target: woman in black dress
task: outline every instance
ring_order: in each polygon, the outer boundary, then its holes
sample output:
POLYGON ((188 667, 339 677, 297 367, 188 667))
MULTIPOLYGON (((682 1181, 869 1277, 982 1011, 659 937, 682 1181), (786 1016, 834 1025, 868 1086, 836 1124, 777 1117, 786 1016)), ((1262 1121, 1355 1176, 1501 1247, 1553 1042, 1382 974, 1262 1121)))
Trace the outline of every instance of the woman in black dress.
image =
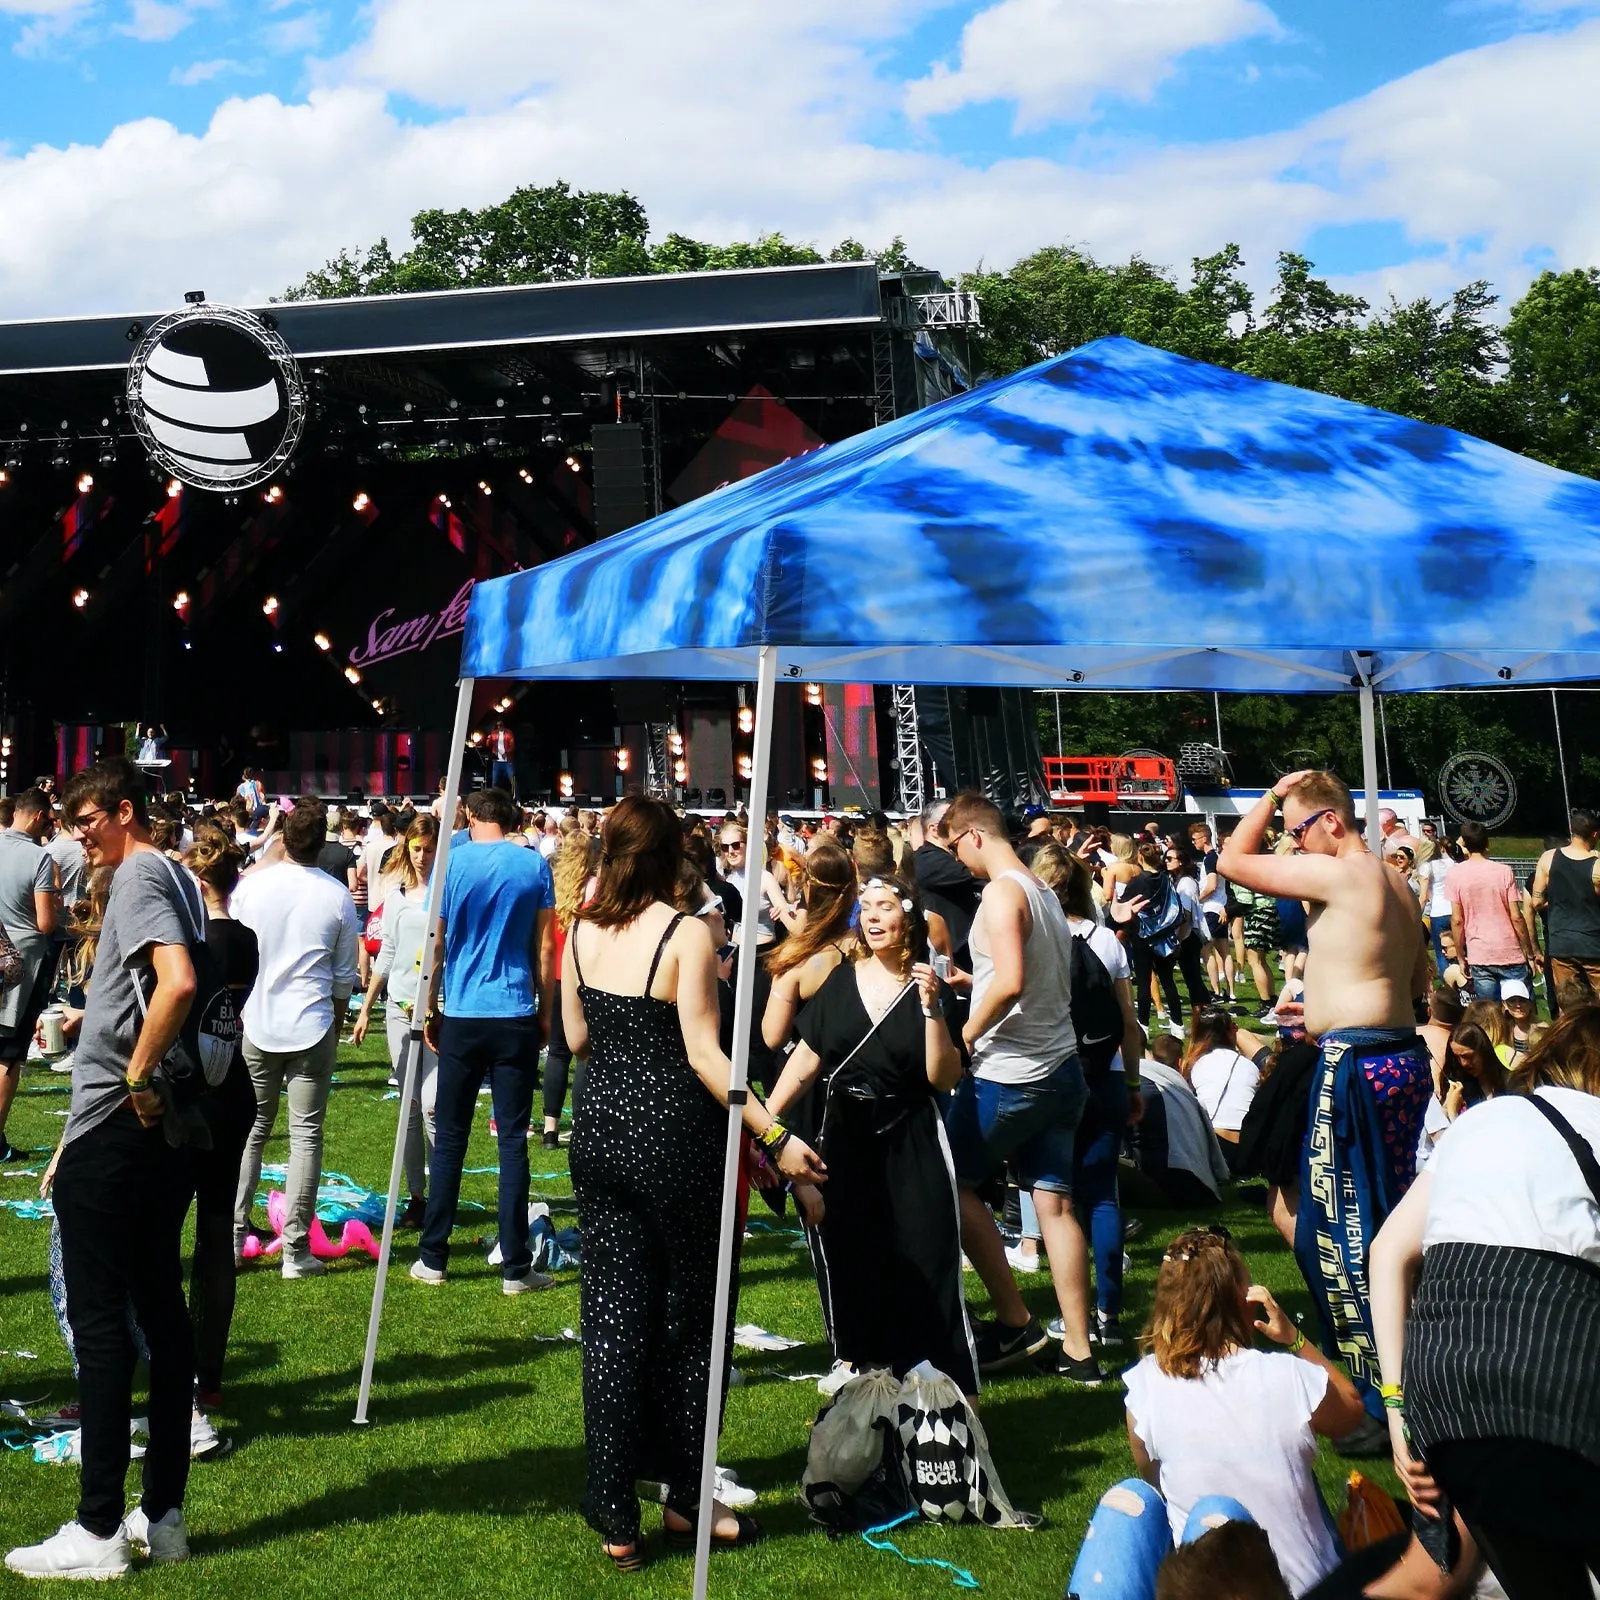
MULTIPOLYGON (((204 1409, 220 1409, 222 1369, 235 1305, 237 1260, 234 1247, 234 1211, 241 1161, 255 1117, 255 1093, 241 1049, 237 1049, 224 1082, 201 1101, 201 1111, 212 1133, 212 1149, 191 1149, 192 1174, 196 1195, 194 1248, 189 1299, 195 1339, 196 1404, 204 1409)), ((220 975, 241 1011, 258 974, 258 947, 253 930, 229 916, 228 904, 246 857, 231 832, 210 824, 199 824, 184 863, 200 883, 207 911, 205 940, 220 975)))
MULTIPOLYGON (((606 817, 597 892, 575 915, 562 972, 562 1016, 572 1053, 586 1059, 583 1095, 575 1113, 570 1163, 583 1243, 581 1338, 588 1486, 582 1510, 614 1563, 627 1571, 642 1565, 637 1478, 650 1477, 667 1483, 665 1522, 668 1546, 692 1549, 710 1367, 730 1062, 719 1046, 716 954, 703 920, 675 911, 673 899, 682 850, 681 826, 670 806, 630 795, 606 817)), ((814 1181, 826 1171, 806 1144, 786 1134, 753 1096, 742 1119, 786 1177, 814 1181)), ((718 1506, 712 1545, 746 1545, 759 1535, 754 1521, 718 1506)), ((718 1341, 727 1360, 732 1318, 718 1341)))
POLYGON ((769 1104, 779 1116, 823 1075, 820 1151, 827 1163, 826 1185, 795 1184, 796 1199, 809 1228, 826 1324, 836 1357, 860 1370, 888 1366, 898 1374, 928 1360, 973 1397, 979 1392, 976 1358, 963 1302, 958 1192, 935 1096, 954 1087, 963 1071, 957 1029, 946 1008, 946 990, 923 957, 928 948, 926 924, 914 886, 897 877, 870 878, 860 893, 860 955, 836 968, 798 1017, 799 1039, 769 1104))

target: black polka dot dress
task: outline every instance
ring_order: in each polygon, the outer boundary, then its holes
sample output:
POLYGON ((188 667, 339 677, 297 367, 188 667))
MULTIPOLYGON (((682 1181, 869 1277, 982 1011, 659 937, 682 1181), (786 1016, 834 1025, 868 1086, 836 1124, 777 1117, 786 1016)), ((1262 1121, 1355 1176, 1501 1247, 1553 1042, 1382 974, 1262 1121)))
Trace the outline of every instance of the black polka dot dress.
MULTIPOLYGON (((590 1044, 583 1093, 576 1116, 569 1158, 582 1240, 581 1315, 582 1383, 588 1476, 583 1515, 611 1543, 632 1542, 641 1530, 635 1479, 648 1476, 668 1483, 667 1506, 688 1517, 697 1509, 712 1334, 726 1115, 689 1065, 675 1003, 649 996, 661 954, 682 916, 671 921, 655 953, 643 994, 625 995, 589 987, 576 967, 590 1044)), ((731 1354, 724 1329, 722 1360, 731 1354)))

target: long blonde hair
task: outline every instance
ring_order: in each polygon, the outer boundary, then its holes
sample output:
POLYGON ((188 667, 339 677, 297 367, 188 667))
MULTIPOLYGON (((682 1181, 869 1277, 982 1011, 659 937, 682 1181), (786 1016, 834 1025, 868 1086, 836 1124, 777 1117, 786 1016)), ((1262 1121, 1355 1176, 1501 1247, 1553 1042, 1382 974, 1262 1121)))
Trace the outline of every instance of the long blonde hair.
POLYGON ((592 839, 587 833, 579 831, 566 836, 556 854, 552 867, 557 922, 563 932, 569 931, 582 901, 584 886, 590 876, 592 861, 592 839))

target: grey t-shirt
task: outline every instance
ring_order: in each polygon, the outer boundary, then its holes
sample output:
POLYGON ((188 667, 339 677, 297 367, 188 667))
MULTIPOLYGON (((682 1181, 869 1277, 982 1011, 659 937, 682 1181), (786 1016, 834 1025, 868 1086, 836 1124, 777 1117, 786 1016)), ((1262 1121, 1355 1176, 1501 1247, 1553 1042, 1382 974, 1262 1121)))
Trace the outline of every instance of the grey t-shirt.
POLYGON ((25 833, 9 828, 0 833, 0 920, 21 954, 30 959, 41 955, 47 947, 47 937, 39 932, 34 898, 35 890, 51 890, 55 884, 54 863, 48 854, 25 833))
POLYGON ((87 874, 85 856, 82 844, 64 829, 57 833, 45 847, 46 852, 56 864, 60 878, 61 906, 65 913, 84 895, 87 874))
POLYGON ((186 916, 178 880, 182 870, 154 850, 134 852, 116 869, 88 989, 87 1004, 72 1065, 72 1100, 64 1138, 67 1144, 109 1118, 127 1097, 123 1082, 142 1021, 134 987, 141 971, 150 982, 151 952, 158 945, 190 945, 193 900, 186 916))

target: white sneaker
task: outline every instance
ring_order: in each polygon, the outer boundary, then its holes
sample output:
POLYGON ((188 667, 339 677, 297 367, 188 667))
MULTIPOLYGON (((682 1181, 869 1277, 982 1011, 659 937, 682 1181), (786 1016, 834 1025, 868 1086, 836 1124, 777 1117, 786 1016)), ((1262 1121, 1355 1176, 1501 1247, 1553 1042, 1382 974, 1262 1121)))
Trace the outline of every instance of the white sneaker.
POLYGON ((185 1523, 180 1508, 173 1508, 154 1523, 150 1522, 141 1506, 136 1506, 127 1514, 124 1524, 129 1542, 135 1551, 147 1554, 154 1563, 169 1563, 187 1560, 190 1554, 185 1523))
POLYGON ((433 1268, 425 1264, 419 1257, 412 1265, 409 1270, 409 1277, 417 1281, 430 1284, 442 1283, 446 1278, 446 1270, 433 1268))
MULTIPOLYGON (((207 1461, 220 1459, 232 1452, 232 1440, 220 1435, 208 1417, 196 1410, 191 1417, 191 1461, 207 1461)), ((130 1516, 129 1523, 130 1538, 134 1537, 132 1520, 130 1516)))
POLYGON ((736 1474, 719 1466, 715 1469, 714 1490, 714 1499, 730 1509, 735 1509, 756 1503, 758 1496, 756 1491, 739 1483, 736 1474))
POLYGON ((1024 1255, 1021 1244, 1006 1246, 1006 1258, 1013 1271, 1025 1273, 1038 1273, 1045 1269, 1041 1259, 1037 1254, 1030 1257, 1024 1255))
POLYGON ((554 1277, 530 1268, 521 1278, 502 1278, 502 1293, 509 1296, 517 1295, 549 1289, 555 1285, 556 1281, 554 1277))
POLYGON ((295 1280, 308 1278, 323 1274, 327 1270, 324 1262, 309 1253, 302 1257, 292 1258, 285 1254, 281 1268, 281 1274, 284 1279, 295 1280))
POLYGON ((834 1395, 857 1375, 851 1363, 841 1360, 836 1360, 828 1374, 818 1380, 816 1385, 818 1393, 830 1397, 834 1395))
POLYGON ((103 1580, 127 1575, 131 1564, 131 1548, 125 1526, 120 1524, 113 1535, 103 1539, 94 1536, 74 1520, 62 1526, 56 1534, 36 1545, 11 1550, 4 1560, 8 1569, 24 1577, 103 1580))

